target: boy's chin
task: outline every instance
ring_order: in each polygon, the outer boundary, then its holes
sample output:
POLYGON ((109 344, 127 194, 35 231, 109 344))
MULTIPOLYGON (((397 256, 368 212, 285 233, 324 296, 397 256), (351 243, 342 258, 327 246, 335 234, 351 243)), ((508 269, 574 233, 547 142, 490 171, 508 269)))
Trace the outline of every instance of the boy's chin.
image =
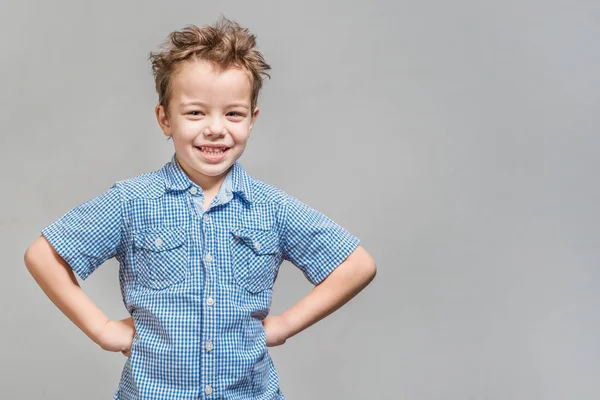
POLYGON ((212 177, 216 177, 227 173, 235 162, 227 158, 224 160, 216 164, 210 164, 203 162, 196 163, 196 170, 202 174, 206 176, 212 177))

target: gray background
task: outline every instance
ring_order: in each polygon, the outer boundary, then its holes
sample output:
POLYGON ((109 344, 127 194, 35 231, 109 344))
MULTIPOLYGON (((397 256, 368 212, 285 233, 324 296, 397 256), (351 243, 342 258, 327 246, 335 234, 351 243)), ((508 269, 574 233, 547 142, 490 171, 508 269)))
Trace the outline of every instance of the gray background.
MULTIPOLYGON (((596 399, 600 397, 599 228, 597 169, 600 165, 599 68, 600 6, 594 1, 402 1, 202 2, 30 1, 3 2, 0 14, 0 76, 1 170, 0 245, 4 260, 0 274, 0 397, 14 399, 110 399, 117 387, 125 356, 102 351, 56 309, 25 269, 22 254, 43 228, 73 207, 106 190, 113 182, 162 167, 172 154, 173 144, 165 141, 152 112, 157 99, 147 57, 170 32, 189 24, 212 24, 220 13, 243 24, 258 36, 258 45, 273 69, 258 102, 262 110, 241 163, 253 176, 282 188, 332 218, 358 236, 377 262, 379 273, 371 285, 339 311, 271 351, 283 391, 289 399, 596 399)), ((81 286, 112 319, 127 317, 118 289, 117 264, 113 258, 81 286)), ((284 263, 274 290, 273 314, 279 314, 312 288, 293 264, 284 263)))

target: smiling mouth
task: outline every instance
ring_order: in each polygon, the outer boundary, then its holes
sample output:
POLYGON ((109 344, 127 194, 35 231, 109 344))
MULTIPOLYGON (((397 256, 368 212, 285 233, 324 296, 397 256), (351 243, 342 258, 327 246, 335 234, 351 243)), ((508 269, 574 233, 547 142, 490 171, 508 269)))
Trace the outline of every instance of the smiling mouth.
POLYGON ((208 154, 216 154, 214 155, 222 154, 228 150, 229 150, 229 147, 217 147, 219 148, 204 146, 194 146, 202 152, 208 154))

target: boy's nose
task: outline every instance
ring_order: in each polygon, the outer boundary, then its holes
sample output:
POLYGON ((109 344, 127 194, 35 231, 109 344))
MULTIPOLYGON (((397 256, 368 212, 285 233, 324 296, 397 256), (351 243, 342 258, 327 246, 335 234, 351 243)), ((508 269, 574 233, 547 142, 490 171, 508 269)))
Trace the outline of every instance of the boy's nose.
POLYGON ((209 122, 204 131, 205 136, 206 135, 218 135, 222 133, 224 129, 224 125, 220 119, 218 118, 212 118, 206 122, 209 122))
POLYGON ((223 125, 219 124, 211 124, 211 125, 205 128, 203 133, 206 137, 207 136, 219 135, 223 133, 223 125))

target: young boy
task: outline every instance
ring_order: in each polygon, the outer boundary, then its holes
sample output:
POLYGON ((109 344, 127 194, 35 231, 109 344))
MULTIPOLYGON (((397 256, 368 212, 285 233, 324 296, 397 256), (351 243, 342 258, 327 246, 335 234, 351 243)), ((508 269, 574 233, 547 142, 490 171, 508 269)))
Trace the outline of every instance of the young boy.
POLYGON ((190 26, 170 34, 167 48, 150 56, 159 99, 155 112, 159 124, 165 135, 173 140, 175 153, 161 169, 114 183, 106 192, 76 207, 42 230, 42 234, 26 251, 25 262, 34 279, 59 309, 104 350, 121 352, 128 357, 114 399, 285 399, 267 347, 281 345, 288 339, 336 310, 363 289, 376 276, 375 263, 356 238, 329 218, 282 191, 248 175, 239 162, 259 112, 257 100, 265 72, 270 68, 255 47, 255 36, 232 21, 224 19, 213 26, 190 26), (120 262, 119 277, 124 304, 131 317, 121 320, 109 320, 82 291, 73 273, 85 280, 95 269, 114 256, 120 262), (303 299, 279 316, 269 316, 274 282, 283 259, 298 267, 315 288, 303 299))

